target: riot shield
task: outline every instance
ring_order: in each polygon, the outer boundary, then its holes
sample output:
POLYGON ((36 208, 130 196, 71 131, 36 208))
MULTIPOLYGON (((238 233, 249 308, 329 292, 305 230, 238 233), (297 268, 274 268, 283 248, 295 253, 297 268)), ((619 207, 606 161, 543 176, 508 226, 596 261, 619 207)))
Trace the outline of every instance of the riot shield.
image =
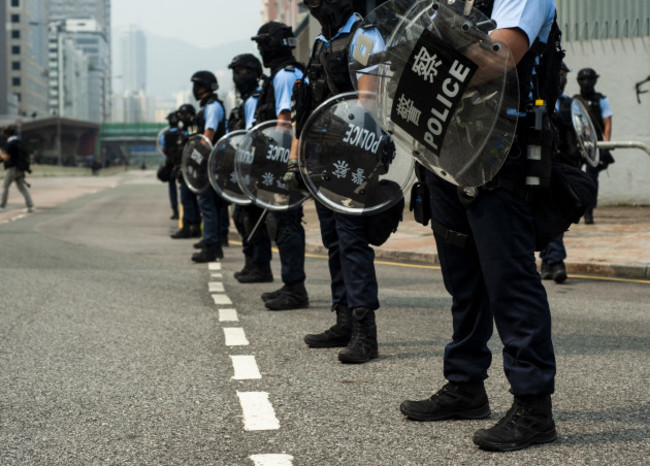
POLYGON ((162 129, 161 129, 156 138, 156 152, 160 154, 165 155, 163 152, 162 145, 162 138, 166 131, 167 131, 171 128, 170 127, 166 127, 162 129))
POLYGON ((573 127, 576 133, 576 137, 578 144, 579 151, 588 164, 593 167, 597 167, 599 163, 599 150, 596 129, 590 117, 589 111, 579 99, 572 99, 571 106, 571 116, 573 127))
POLYGON ((208 138, 202 134, 197 134, 190 137, 183 149, 181 163, 181 167, 184 180, 189 189, 195 193, 201 193, 210 186, 208 174, 208 160, 212 149, 212 145, 208 138))
POLYGON ((352 92, 335 96, 324 102, 309 117, 302 131, 299 164, 302 177, 309 190, 316 199, 334 211, 353 215, 378 213, 399 201, 412 182, 414 170, 414 163, 408 152, 396 147, 392 140, 380 127, 362 103, 374 98, 369 95, 352 92))
POLYGON ((291 123, 272 120, 259 124, 248 131, 238 148, 235 160, 235 173, 242 192, 252 199, 255 204, 271 211, 283 211, 297 206, 308 197, 308 193, 301 191, 289 191, 283 181, 283 177, 286 172, 293 136, 291 123))
POLYGON ((218 140, 210 155, 208 162, 208 174, 211 185, 220 196, 227 201, 239 205, 247 205, 252 203, 251 198, 244 194, 237 181, 235 170, 235 159, 238 148, 248 131, 243 130, 238 130, 229 133, 218 140))
POLYGON ((478 10, 471 8, 472 2, 457 0, 391 0, 372 11, 364 20, 353 41, 350 73, 357 89, 375 92, 377 96, 373 109, 377 121, 399 146, 405 147, 413 157, 442 178, 458 186, 477 187, 489 182, 497 173, 505 161, 514 140, 519 109, 519 91, 517 74, 509 50, 505 45, 492 40, 487 33, 496 27, 495 23, 478 10))

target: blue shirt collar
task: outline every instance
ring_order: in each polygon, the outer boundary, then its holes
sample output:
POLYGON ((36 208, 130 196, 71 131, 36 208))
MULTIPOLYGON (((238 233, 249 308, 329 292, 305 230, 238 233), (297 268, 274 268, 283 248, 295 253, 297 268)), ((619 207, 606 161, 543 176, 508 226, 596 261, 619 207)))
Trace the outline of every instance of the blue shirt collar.
POLYGON ((361 18, 357 13, 353 13, 347 21, 331 39, 327 40, 322 34, 316 38, 328 45, 331 40, 333 40, 342 34, 346 34, 351 32, 353 26, 357 21, 361 19, 361 18))

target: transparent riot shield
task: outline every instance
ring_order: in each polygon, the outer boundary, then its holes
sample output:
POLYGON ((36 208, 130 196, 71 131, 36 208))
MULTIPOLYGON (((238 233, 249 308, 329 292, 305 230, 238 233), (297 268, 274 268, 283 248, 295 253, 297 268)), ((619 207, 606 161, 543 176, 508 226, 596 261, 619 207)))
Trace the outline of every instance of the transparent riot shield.
POLYGON ((237 130, 229 133, 218 140, 211 153, 208 162, 208 174, 211 185, 220 196, 227 201, 239 205, 247 205, 252 203, 252 199, 244 193, 238 183, 235 171, 235 161, 237 150, 248 131, 243 130, 237 130))
POLYGON ((599 163, 599 150, 596 129, 590 117, 589 111, 579 99, 572 99, 571 106, 571 116, 573 127, 575 131, 579 149, 581 154, 588 164, 593 167, 597 167, 599 163))
POLYGON ((208 174, 208 160, 212 149, 212 145, 208 138, 202 134, 197 134, 190 137, 183 149, 181 163, 181 167, 184 180, 190 190, 196 193, 201 193, 210 186, 208 174))
POLYGON ((309 190, 316 199, 334 211, 353 215, 378 213, 399 201, 413 180, 414 163, 408 152, 397 148, 390 137, 381 129, 363 103, 374 100, 374 96, 352 92, 335 96, 324 102, 311 114, 302 131, 299 164, 302 177, 309 190))
POLYGON ((167 131, 171 128, 170 127, 166 127, 162 129, 161 129, 156 138, 156 152, 160 154, 165 155, 163 152, 162 145, 162 138, 166 131, 167 131))
POLYGON ((242 192, 252 199, 255 204, 271 211, 283 211, 297 206, 308 197, 308 193, 301 191, 289 191, 283 181, 283 177, 286 172, 293 136, 291 124, 277 120, 272 120, 259 124, 248 131, 238 148, 235 160, 235 173, 242 192))
POLYGON ((371 91, 378 95, 374 111, 377 122, 394 140, 397 145, 406 148, 412 156, 443 179, 460 186, 477 187, 489 182, 503 165, 514 140, 519 109, 519 91, 517 75, 510 53, 506 46, 491 39, 487 33, 496 27, 494 22, 464 0, 392 0, 375 9, 366 17, 353 40, 350 73, 357 89, 371 91))

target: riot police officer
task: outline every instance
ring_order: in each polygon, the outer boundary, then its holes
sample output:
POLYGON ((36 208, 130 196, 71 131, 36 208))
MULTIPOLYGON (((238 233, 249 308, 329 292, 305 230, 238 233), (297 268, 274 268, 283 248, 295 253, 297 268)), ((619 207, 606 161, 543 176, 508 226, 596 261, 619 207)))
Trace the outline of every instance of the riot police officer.
POLYGON ((182 145, 178 143, 180 139, 178 126, 179 120, 177 111, 168 113, 167 118, 169 125, 169 129, 162 134, 160 143, 162 151, 165 156, 164 167, 169 176, 167 180, 170 203, 172 211, 172 215, 170 219, 174 220, 178 219, 178 191, 176 183, 176 177, 173 175, 174 167, 180 164, 180 158, 182 154, 182 145))
MULTIPOLYGON (((370 247, 366 232, 366 217, 337 213, 316 202, 323 244, 328 250, 332 300, 332 311, 336 313, 336 324, 321 333, 305 335, 304 339, 308 346, 315 348, 332 347, 346 347, 337 354, 342 363, 364 363, 378 356, 377 332, 374 311, 379 308, 378 287, 374 264, 374 250, 370 247)), ((354 90, 348 70, 351 43, 361 17, 353 12, 352 0, 306 0, 310 12, 322 25, 322 33, 316 40, 307 69, 308 84, 303 82, 300 90, 296 90, 296 138, 293 145, 291 158, 285 180, 289 186, 296 186, 301 180, 298 172, 297 151, 301 128, 310 111, 331 96, 354 90)))
MULTIPOLYGON (((591 119, 595 127, 598 140, 610 141, 612 130, 612 119, 613 115, 608 98, 594 89, 599 76, 593 68, 585 68, 578 71, 577 80, 580 87, 580 93, 573 97, 582 101, 585 106, 589 111, 591 119)), ((598 180, 599 172, 607 168, 614 160, 609 151, 600 149, 600 161, 598 167, 593 167, 587 163, 586 171, 594 183, 597 191, 599 185, 598 180)), ((587 208, 584 216, 585 224, 594 224, 593 211, 597 206, 597 194, 594 203, 587 208)))
MULTIPOLYGON (((563 61, 560 68, 560 89, 562 93, 558 99, 553 120, 554 125, 558 132, 559 144, 557 155, 558 161, 577 167, 581 166, 581 157, 578 148, 576 135, 572 124, 571 107, 572 99, 563 92, 567 83, 567 74, 571 71, 563 61)), ((567 255, 563 240, 564 232, 549 242, 545 248, 540 251, 542 279, 547 280, 551 279, 558 283, 562 283, 568 278, 564 261, 567 255)))
MULTIPOLYGON (((287 122, 291 121, 291 102, 294 83, 303 77, 303 65, 297 62, 292 51, 295 46, 295 39, 291 27, 271 20, 259 28, 257 35, 252 38, 257 44, 264 66, 270 69, 270 76, 265 82, 258 100, 256 112, 256 124, 275 119, 287 122)), ((279 250, 283 286, 280 289, 261 295, 267 309, 276 311, 305 308, 309 306, 308 294, 304 285, 306 275, 304 271, 305 241, 305 233, 302 225, 303 209, 300 205, 282 212, 272 212, 276 227, 275 241, 279 250)), ((258 281, 258 277, 268 276, 270 269, 268 262, 262 264, 253 262, 254 268, 247 274, 241 274, 236 278, 243 283, 258 281)), ((263 238, 263 245, 269 248, 268 258, 270 262, 270 242, 263 238)))
POLYGON ((259 82, 263 75, 262 65, 257 57, 249 53, 245 53, 234 57, 228 67, 232 70, 233 76, 233 82, 241 100, 240 105, 232 109, 228 119, 228 131, 232 131, 245 129, 247 130, 251 128, 255 121, 255 114, 259 97, 261 93, 259 82))
MULTIPOLYGON (((183 207, 182 226, 178 231, 171 235, 171 238, 175 239, 196 238, 201 236, 201 217, 196 194, 188 188, 181 173, 180 166, 180 160, 172 171, 172 176, 177 179, 179 186, 181 204, 183 207)), ((196 110, 192 104, 182 104, 177 111, 179 120, 179 129, 177 142, 181 153, 184 146, 188 139, 188 134, 196 132, 196 110)))
MULTIPOLYGON (((211 71, 198 71, 192 75, 191 80, 193 84, 193 95, 200 104, 201 109, 197 115, 197 133, 202 134, 213 144, 226 133, 225 109, 222 103, 216 95, 218 84, 216 76, 211 71)), ((219 210, 225 202, 219 197, 214 189, 210 185, 199 194, 198 201, 203 220, 203 236, 202 249, 191 257, 193 261, 199 263, 210 262, 224 257, 221 245, 221 234, 219 210)))
MULTIPOLYGON (((431 173, 427 174, 432 218, 437 222, 434 231, 445 286, 452 297, 453 336, 444 353, 444 375, 448 383, 430 398, 419 401, 404 401, 399 408, 408 418, 420 421, 437 421, 454 418, 467 419, 487 418, 491 413, 484 385, 492 359, 488 345, 495 323, 503 345, 503 364, 514 400, 512 406, 503 418, 491 428, 478 430, 473 437, 473 442, 483 449, 502 451, 519 449, 535 444, 555 441, 557 435, 552 414, 551 395, 554 391, 555 359, 551 336, 551 319, 548 299, 535 265, 535 233, 533 207, 527 198, 525 144, 530 127, 524 119, 517 126, 518 135, 510 155, 492 183, 470 200, 453 185, 431 173)), ((516 65, 520 84, 520 113, 532 109, 531 98, 554 106, 557 95, 545 95, 541 92, 553 91, 552 81, 558 78, 561 58, 554 0, 483 0, 473 4, 497 22, 497 29, 489 33, 493 39, 506 45, 511 53, 511 64, 516 65)), ((553 138, 548 127, 542 136, 553 138)))

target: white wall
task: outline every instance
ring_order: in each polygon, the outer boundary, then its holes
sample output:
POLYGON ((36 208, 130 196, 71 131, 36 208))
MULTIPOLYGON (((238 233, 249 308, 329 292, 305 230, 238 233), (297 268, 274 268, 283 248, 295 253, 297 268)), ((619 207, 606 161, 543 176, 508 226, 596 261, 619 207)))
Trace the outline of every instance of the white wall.
MULTIPOLYGON (((650 93, 641 95, 641 104, 637 103, 635 83, 643 80, 650 75, 650 36, 641 38, 567 42, 563 43, 567 53, 565 61, 570 69, 566 93, 572 96, 580 91, 576 81, 577 73, 581 68, 588 67, 595 69, 600 76, 595 90, 607 96, 611 104, 613 113, 613 122, 612 141, 639 140, 650 146, 650 93)), ((617 162, 600 174, 599 204, 641 204, 650 205, 650 156, 643 151, 635 149, 618 149, 612 152, 617 162)), ((643 89, 650 90, 650 82, 644 85, 643 89)))

